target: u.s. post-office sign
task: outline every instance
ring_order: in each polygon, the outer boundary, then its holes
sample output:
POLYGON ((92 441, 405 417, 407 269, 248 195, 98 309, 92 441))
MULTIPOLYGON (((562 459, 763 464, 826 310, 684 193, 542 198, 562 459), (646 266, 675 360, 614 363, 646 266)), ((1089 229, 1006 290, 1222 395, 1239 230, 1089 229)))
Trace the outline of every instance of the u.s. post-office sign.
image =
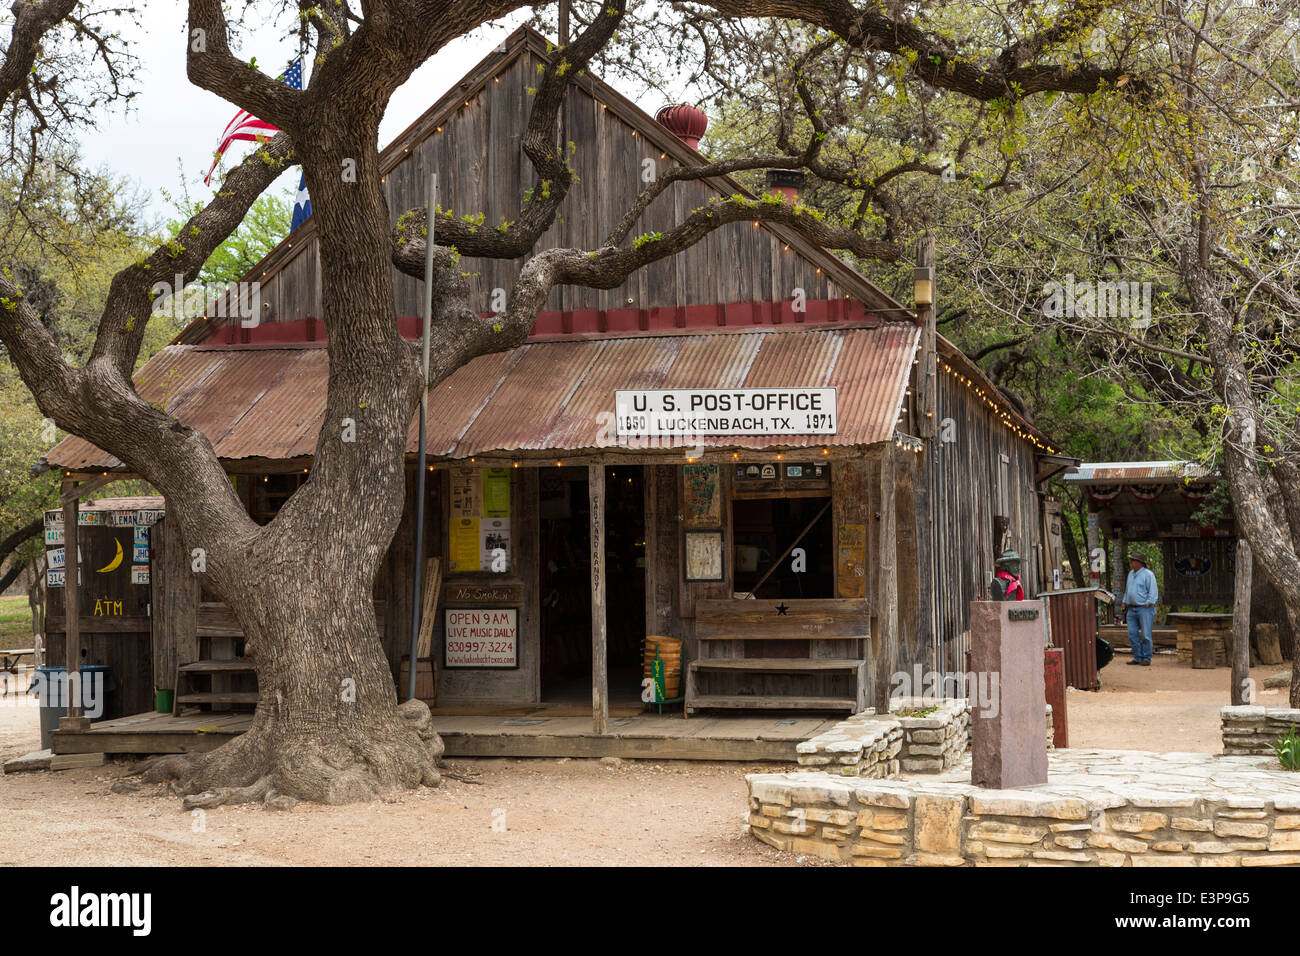
POLYGON ((648 390, 617 390, 615 396, 616 434, 621 437, 837 434, 836 388, 723 388, 648 390))

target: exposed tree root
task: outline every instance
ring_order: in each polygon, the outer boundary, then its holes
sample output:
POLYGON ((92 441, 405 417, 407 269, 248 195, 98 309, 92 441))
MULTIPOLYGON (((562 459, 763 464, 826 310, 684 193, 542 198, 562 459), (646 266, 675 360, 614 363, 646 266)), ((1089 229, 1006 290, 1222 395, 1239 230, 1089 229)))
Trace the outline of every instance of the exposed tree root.
POLYGON ((399 722, 378 722, 371 733, 335 732, 287 733, 260 712, 249 731, 210 753, 163 756, 142 762, 131 769, 147 783, 167 783, 182 796, 184 809, 209 809, 220 806, 260 802, 269 809, 290 810, 299 800, 329 804, 363 802, 407 789, 438 785, 441 778, 437 765, 445 747, 433 728, 429 709, 420 701, 408 701, 397 708, 399 722))
POLYGON ((462 775, 443 768, 442 776, 447 779, 452 779, 461 782, 477 785, 482 785, 483 781, 470 776, 462 775))

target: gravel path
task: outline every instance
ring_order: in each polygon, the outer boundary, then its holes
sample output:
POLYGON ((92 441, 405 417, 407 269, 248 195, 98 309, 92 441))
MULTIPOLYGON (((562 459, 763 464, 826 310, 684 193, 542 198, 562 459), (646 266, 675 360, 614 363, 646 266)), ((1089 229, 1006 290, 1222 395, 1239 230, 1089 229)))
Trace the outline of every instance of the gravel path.
MULTIPOLYGON (((60 772, 0 776, 0 820, 5 821, 5 839, 0 840, 0 865, 55 863, 71 865, 466 865, 786 865, 795 862, 741 833, 746 796, 743 774, 783 767, 639 761, 617 763, 579 760, 457 760, 449 769, 476 782, 447 779, 441 788, 410 793, 389 802, 334 808, 302 805, 290 813, 269 813, 258 807, 221 808, 199 816, 180 810, 179 799, 153 787, 115 794, 110 787, 126 776, 126 763, 60 772)), ((1069 691, 1070 741, 1075 747, 1220 752, 1218 709, 1226 701, 1227 669, 1197 671, 1159 655, 1151 668, 1126 667, 1121 656, 1102 672, 1103 689, 1096 693, 1069 691)), ((37 709, 13 705, 11 698, 0 705, 0 760, 33 750, 38 744, 37 709)), ((1262 695, 1259 702, 1285 705, 1285 691, 1262 695)), ((1257 681, 1281 669, 1257 668, 1257 681)))

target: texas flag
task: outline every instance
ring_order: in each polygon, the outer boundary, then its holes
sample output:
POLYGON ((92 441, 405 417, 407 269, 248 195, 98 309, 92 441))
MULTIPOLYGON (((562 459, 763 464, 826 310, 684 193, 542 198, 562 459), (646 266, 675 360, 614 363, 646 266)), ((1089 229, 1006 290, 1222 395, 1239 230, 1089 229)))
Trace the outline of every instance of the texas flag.
POLYGON ((305 171, 301 177, 295 200, 292 217, 291 231, 298 229, 312 213, 312 207, 305 179, 305 171))

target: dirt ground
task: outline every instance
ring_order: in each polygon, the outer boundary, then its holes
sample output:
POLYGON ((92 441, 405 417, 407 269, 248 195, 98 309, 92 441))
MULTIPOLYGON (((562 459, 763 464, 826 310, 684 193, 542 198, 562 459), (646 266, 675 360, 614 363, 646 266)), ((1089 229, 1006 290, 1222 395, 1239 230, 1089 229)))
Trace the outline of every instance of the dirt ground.
MULTIPOLYGON (((1067 689, 1067 715, 1070 747, 1087 748, 1221 753, 1222 743, 1219 709, 1230 701, 1230 668, 1194 669, 1188 664, 1179 664, 1173 653, 1156 653, 1150 667, 1128 666, 1129 655, 1118 648, 1114 660, 1100 672, 1102 687, 1096 692, 1067 689)), ((1264 689, 1263 679, 1291 667, 1288 663, 1252 668, 1251 675, 1257 686, 1257 703, 1264 706, 1288 707, 1288 689, 1264 689)))
MULTIPOLYGON (((477 782, 447 779, 440 788, 410 793, 389 802, 336 808, 302 805, 289 813, 270 813, 258 807, 221 808, 201 814, 181 811, 179 799, 152 788, 117 794, 109 788, 127 775, 127 763, 111 763, 99 768, 0 776, 1 865, 536 865, 765 866, 798 863, 742 834, 746 774, 775 767, 630 760, 614 766, 589 760, 459 760, 450 761, 450 771, 477 782)), ((1068 706, 1072 747, 1219 752, 1218 708, 1227 700, 1228 669, 1197 671, 1159 654, 1151 668, 1128 667, 1121 656, 1102 672, 1103 688, 1095 693, 1070 691, 1068 706)), ((0 761, 38 748, 36 708, 0 705, 0 761)), ((1285 691, 1260 697, 1260 703, 1286 705, 1285 691)), ((1282 668, 1257 668, 1257 681, 1282 668)))

